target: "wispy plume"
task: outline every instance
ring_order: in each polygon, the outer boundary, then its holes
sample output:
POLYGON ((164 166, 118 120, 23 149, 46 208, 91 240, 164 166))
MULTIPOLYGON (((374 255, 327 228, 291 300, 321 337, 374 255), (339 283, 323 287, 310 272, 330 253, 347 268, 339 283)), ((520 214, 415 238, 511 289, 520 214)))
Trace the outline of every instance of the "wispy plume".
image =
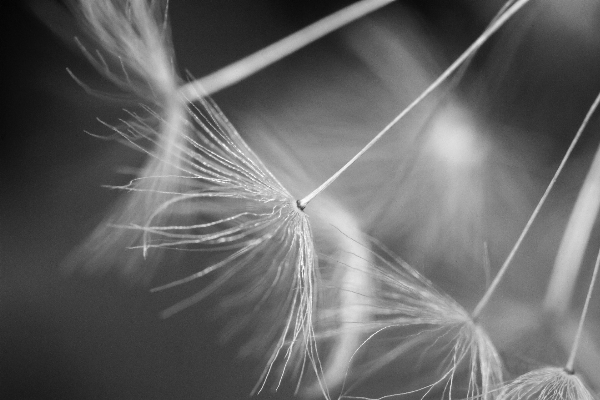
MULTIPOLYGON (((217 259, 210 264, 201 266, 199 272, 153 289, 160 291, 184 284, 212 273, 218 273, 216 280, 195 295, 176 304, 163 312, 163 316, 167 317, 199 301, 232 279, 243 282, 242 292, 228 299, 232 306, 250 302, 258 313, 269 302, 275 301, 278 316, 260 339, 266 343, 272 343, 267 369, 263 372, 263 382, 267 379, 273 365, 281 357, 288 363, 298 346, 308 351, 303 355, 316 363, 316 351, 313 340, 312 319, 317 277, 315 253, 311 228, 307 215, 298 209, 295 199, 266 168, 213 103, 202 97, 190 107, 191 120, 186 124, 185 140, 190 149, 183 149, 177 164, 179 176, 159 176, 146 178, 156 180, 175 180, 177 189, 168 193, 170 199, 162 203, 142 225, 130 225, 129 229, 142 233, 141 247, 145 253, 153 248, 203 251, 209 255, 205 259, 217 259), (161 214, 175 223, 166 225, 155 222, 161 214)), ((139 191, 135 187, 127 186, 126 190, 139 191)))
MULTIPOLYGON (((160 259, 157 253, 150 262, 144 262, 141 253, 121 250, 137 243, 139 236, 135 233, 120 229, 115 229, 114 225, 133 223, 144 223, 154 210, 166 199, 163 195, 149 196, 144 192, 168 192, 172 187, 169 179, 156 180, 148 177, 177 174, 175 167, 185 139, 180 133, 187 118, 185 100, 177 94, 181 80, 177 74, 167 16, 168 1, 112 1, 80 0, 71 4, 83 27, 99 50, 91 51, 91 47, 76 39, 86 57, 101 73, 129 96, 134 103, 143 105, 138 113, 130 112, 131 122, 124 120, 114 130, 127 133, 128 138, 141 142, 150 138, 157 143, 138 175, 135 184, 137 191, 119 202, 108 216, 70 258, 66 264, 71 268, 83 265, 94 271, 117 266, 122 273, 132 280, 147 280, 160 259)), ((90 90, 85 83, 78 80, 75 73, 70 73, 86 89, 90 90)))
POLYGON ((496 399, 501 400, 595 400, 598 398, 593 396, 582 380, 577 375, 568 373, 563 368, 547 367, 524 374, 508 384, 496 399))
POLYGON ((116 188, 127 192, 127 196, 70 259, 70 266, 84 264, 93 270, 114 265, 131 278, 149 279, 152 275, 151 266, 156 265, 165 250, 187 250, 203 252, 198 272, 154 288, 155 292, 179 286, 210 274, 215 278, 196 294, 166 309, 162 316, 167 317, 201 300, 226 284, 236 289, 235 281, 244 283, 223 300, 231 308, 251 303, 254 315, 265 310, 272 310, 258 335, 260 345, 256 350, 268 359, 256 390, 260 391, 277 369, 276 387, 289 371, 301 374, 304 367, 312 366, 320 378, 312 321, 317 281, 317 262, 309 220, 294 198, 269 171, 213 102, 195 88, 192 100, 179 91, 181 80, 175 71, 166 15, 168 3, 157 1, 103 1, 81 0, 75 10, 102 50, 93 55, 82 47, 91 62, 118 86, 139 98, 141 111, 128 111, 128 118, 115 125, 107 124, 124 142, 148 155, 148 161, 131 183, 116 188), (108 66, 107 57, 117 66, 116 73, 108 66))
POLYGON ((477 397, 488 399, 494 398, 493 390, 502 382, 502 362, 486 332, 473 320, 468 312, 448 295, 440 291, 426 278, 400 258, 382 248, 377 253, 373 253, 374 263, 370 265, 368 273, 372 282, 372 294, 362 295, 370 316, 370 321, 366 322, 348 320, 346 325, 363 333, 366 338, 354 353, 351 365, 348 370, 348 379, 342 390, 341 398, 358 398, 362 399, 399 397, 411 393, 419 393, 423 398, 433 391, 441 390, 447 398, 477 397), (428 383, 419 386, 409 383, 394 393, 387 393, 380 397, 368 397, 357 395, 360 390, 358 383, 395 361, 409 359, 419 353, 421 361, 427 365, 435 365, 427 376, 428 383), (466 374, 466 381, 462 382, 458 377, 466 374), (386 346, 377 346, 379 338, 386 346))

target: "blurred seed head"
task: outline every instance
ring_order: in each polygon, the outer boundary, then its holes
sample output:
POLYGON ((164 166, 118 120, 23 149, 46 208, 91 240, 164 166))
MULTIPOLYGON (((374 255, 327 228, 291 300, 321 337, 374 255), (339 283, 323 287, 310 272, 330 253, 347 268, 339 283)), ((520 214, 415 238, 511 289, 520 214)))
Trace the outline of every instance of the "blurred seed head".
POLYGON ((548 367, 529 372, 519 377, 502 388, 497 400, 593 400, 597 399, 576 374, 568 373, 564 369, 552 367, 548 367))

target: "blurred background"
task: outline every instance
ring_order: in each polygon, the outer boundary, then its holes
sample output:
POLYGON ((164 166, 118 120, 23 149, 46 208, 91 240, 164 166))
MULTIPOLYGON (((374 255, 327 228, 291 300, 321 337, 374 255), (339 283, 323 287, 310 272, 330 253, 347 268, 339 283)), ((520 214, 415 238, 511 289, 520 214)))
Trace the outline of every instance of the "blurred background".
MULTIPOLYGON (((87 94, 66 72, 66 67, 90 87, 109 93, 116 91, 84 58, 72 37, 85 35, 62 2, 41 0, 3 3, 4 127, 0 134, 0 397, 10 399, 235 399, 246 398, 257 378, 255 361, 236 357, 241 338, 222 344, 218 333, 224 322, 207 303, 161 321, 158 312, 181 298, 181 294, 151 295, 146 287, 123 281, 116 272, 94 277, 81 273, 65 275, 59 265, 94 228, 122 193, 102 186, 127 183, 128 178, 119 171, 142 164, 143 156, 117 143, 87 134, 107 135, 106 128, 96 121, 117 122, 128 104, 87 94)), ((457 79, 446 85, 330 189, 349 210, 360 215, 363 229, 393 249, 469 309, 480 299, 490 274, 500 266, 556 168, 600 86, 600 4, 594 1, 555 1, 531 3, 490 40, 457 79)), ((315 182, 319 184, 396 115, 478 36, 502 5, 502 1, 399 1, 333 34, 213 97, 255 151, 276 169, 286 170, 286 159, 272 149, 284 148, 315 182)), ((179 71, 201 77, 263 47, 352 2, 330 1, 221 0, 217 1, 170 0, 170 15, 179 71)), ((512 345, 519 329, 534 329, 535 309, 542 301, 559 244, 574 203, 600 141, 600 117, 591 122, 503 284, 488 326, 503 352, 519 354, 512 345), (505 320, 516 327, 506 333, 505 320)), ((573 302, 574 317, 578 316, 600 242, 600 230, 597 216, 573 302)), ((545 348, 517 359, 528 365, 564 362, 564 357, 545 348)), ((590 333, 597 339, 587 349, 599 350, 600 295, 595 294, 590 313, 590 333)), ((257 396, 266 399, 290 398, 292 386, 257 396)))

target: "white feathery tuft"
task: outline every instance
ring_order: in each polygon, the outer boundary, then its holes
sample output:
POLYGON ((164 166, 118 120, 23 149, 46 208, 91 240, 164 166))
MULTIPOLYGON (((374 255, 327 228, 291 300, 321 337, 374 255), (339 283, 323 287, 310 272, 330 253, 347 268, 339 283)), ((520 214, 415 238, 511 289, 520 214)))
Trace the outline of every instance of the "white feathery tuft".
MULTIPOLYGON (((143 105, 141 114, 130 112, 131 121, 121 121, 121 127, 110 127, 122 133, 127 131, 128 140, 135 139, 136 144, 149 138, 157 143, 138 175, 134 185, 139 191, 168 192, 173 189, 171 180, 163 177, 177 174, 176 166, 185 139, 180 133, 188 118, 185 101, 177 92, 181 81, 176 72, 170 29, 167 18, 168 1, 124 0, 80 0, 75 3, 75 11, 89 35, 101 48, 93 53, 78 40, 82 50, 88 59, 100 72, 121 89, 134 96, 137 102, 143 105), (162 175, 162 180, 149 178, 162 175)), ((159 254, 155 254, 151 260, 145 261, 140 252, 122 252, 123 248, 135 245, 139 239, 137 232, 115 229, 115 225, 135 223, 142 224, 164 200, 164 196, 151 196, 138 192, 121 201, 78 249, 74 252, 66 263, 69 268, 84 266, 93 271, 118 266, 123 274, 132 280, 148 280, 151 270, 160 260, 159 254)))
POLYGON ((521 376, 504 386, 496 400, 597 400, 598 398, 592 394, 585 384, 577 375, 566 372, 563 368, 551 367, 546 367, 529 372, 521 376))
MULTIPOLYGON (((199 100, 188 107, 189 118, 179 129, 184 142, 177 150, 178 157, 172 165, 177 174, 142 176, 121 189, 162 200, 145 221, 119 227, 138 232, 142 240, 138 246, 145 254, 154 249, 188 250, 205 252, 208 262, 200 267, 197 273, 154 288, 155 292, 179 286, 210 274, 217 274, 216 279, 196 294, 166 309, 161 315, 168 317, 200 301, 227 283, 243 282, 242 286, 222 300, 229 308, 253 304, 253 312, 271 316, 268 323, 260 324, 265 330, 256 336, 269 358, 257 390, 261 392, 275 365, 282 359, 281 375, 277 387, 287 371, 301 365, 312 365, 317 369, 318 357, 315 345, 312 319, 317 277, 317 260, 308 216, 299 209, 294 198, 267 169, 212 101, 198 96, 199 100)), ((134 138, 141 137, 153 145, 151 149, 141 149, 158 158, 162 146, 160 138, 149 136, 142 119, 127 123, 127 131, 115 129, 134 146, 140 146, 134 138)), ((240 328, 244 321, 237 321, 240 328)))
MULTIPOLYGON (((117 188, 128 192, 126 198, 92 234, 71 258, 70 266, 83 263, 94 269, 117 265, 128 277, 146 280, 152 275, 148 267, 158 264, 162 251, 171 249, 199 251, 204 254, 197 273, 157 287, 152 291, 161 291, 187 283, 210 274, 216 275, 210 283, 194 295, 166 309, 162 315, 167 317, 198 302, 229 283, 231 290, 221 301, 229 309, 251 305, 251 312, 245 316, 268 317, 249 341, 258 344, 255 352, 268 359, 256 390, 260 392, 277 369, 280 375, 275 386, 279 386, 285 374, 302 373, 305 367, 313 367, 320 382, 321 375, 313 328, 313 309, 316 297, 317 261, 308 216, 299 209, 294 198, 271 173, 248 146, 216 105, 202 93, 194 93, 193 100, 184 97, 179 89, 181 81, 175 71, 166 13, 168 3, 160 1, 130 0, 79 0, 78 10, 83 22, 102 49, 96 57, 81 46, 91 62, 116 85, 140 98, 142 113, 128 111, 129 120, 122 120, 119 126, 106 125, 129 145, 148 155, 148 161, 135 179, 117 188), (120 68, 115 70, 109 68, 104 53, 120 68), (138 249, 123 256, 122 248, 138 249)), ((238 330, 253 319, 236 320, 238 330)), ((326 397, 326 385, 320 384, 326 397)))
POLYGON ((494 389, 502 383, 502 361, 486 332, 473 321, 469 313, 449 296, 436 289, 432 283, 404 261, 383 248, 381 253, 372 253, 375 263, 370 266, 368 273, 372 282, 372 294, 364 294, 364 305, 369 309, 370 321, 348 321, 344 329, 352 325, 366 337, 353 354, 353 359, 364 359, 365 364, 358 368, 356 373, 352 372, 353 368, 349 364, 347 377, 353 380, 353 385, 343 385, 341 398, 356 398, 367 399, 371 397, 358 397, 350 394, 354 386, 369 375, 393 362, 422 351, 421 359, 436 363, 438 375, 419 388, 409 387, 404 391, 378 397, 385 398, 420 392, 425 397, 437 387, 451 400, 458 389, 462 394, 458 397, 494 399, 494 389), (372 355, 377 347, 375 341, 379 336, 385 336, 386 345, 382 354, 372 355), (467 384, 461 388, 457 382, 458 377, 463 371, 467 371, 467 384))

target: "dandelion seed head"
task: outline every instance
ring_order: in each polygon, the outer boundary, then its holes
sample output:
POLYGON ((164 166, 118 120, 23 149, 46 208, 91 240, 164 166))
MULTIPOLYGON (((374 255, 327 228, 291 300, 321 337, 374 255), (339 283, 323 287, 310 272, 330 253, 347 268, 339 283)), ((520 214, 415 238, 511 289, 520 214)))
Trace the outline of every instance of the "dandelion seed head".
POLYGON ((593 395, 581 379, 575 374, 569 373, 562 368, 550 367, 546 367, 526 373, 504 386, 496 400, 596 400, 599 398, 593 395))
POLYGON ((156 292, 192 283, 209 274, 214 278, 192 295, 165 310, 162 316, 167 317, 193 305, 227 286, 229 290, 220 296, 221 307, 231 315, 241 309, 248 312, 230 324, 226 337, 245 330, 253 331, 245 350, 252 348, 251 354, 267 359, 257 389, 261 390, 272 376, 279 373, 274 386, 278 387, 285 374, 301 376, 304 369, 313 366, 319 377, 312 318, 316 295, 317 261, 309 218, 298 207, 294 198, 264 165, 214 103, 196 88, 191 100, 178 90, 181 80, 175 71, 173 53, 166 13, 167 1, 79 0, 76 12, 101 50, 93 52, 80 45, 89 61, 117 86, 140 99, 141 106, 116 125, 106 124, 125 144, 146 154, 148 159, 135 178, 125 185, 116 188, 125 191, 125 198, 76 253, 73 264, 82 262, 92 270, 98 265, 117 265, 125 275, 149 280, 164 254, 168 253, 170 262, 184 250, 201 254, 196 272, 155 287, 156 292))
POLYGON ((151 256, 155 250, 174 252, 191 251, 203 254, 195 273, 155 287, 153 291, 158 292, 196 281, 211 274, 214 279, 193 295, 180 301, 162 312, 164 317, 177 313, 219 291, 220 308, 233 316, 224 333, 227 338, 247 330, 252 332, 241 353, 267 359, 256 391, 262 390, 273 375, 280 374, 272 386, 278 387, 284 375, 301 376, 304 368, 318 365, 312 318, 316 296, 317 263, 309 217, 298 208, 294 198, 269 171, 210 99, 201 99, 186 107, 186 118, 178 123, 178 141, 166 144, 155 132, 143 128, 143 120, 134 118, 135 122, 129 124, 130 132, 118 131, 126 141, 159 160, 165 145, 173 146, 168 164, 173 172, 167 175, 144 174, 121 188, 142 198, 149 198, 155 207, 144 211, 147 215, 146 220, 119 226, 124 230, 138 233, 139 243, 131 249, 151 256), (139 143, 140 136, 147 144, 146 148, 139 143))
MULTIPOLYGON (((181 78, 177 75, 167 16, 168 1, 108 0, 75 0, 71 3, 74 12, 86 30, 88 37, 77 42, 86 58, 102 74, 142 105, 133 111, 129 109, 127 117, 116 124, 104 123, 126 144, 149 155, 144 165, 130 183, 121 187, 130 193, 115 205, 107 217, 70 256, 64 265, 70 269, 82 266, 91 272, 105 271, 109 268, 118 267, 123 276, 133 282, 147 282, 161 259, 161 255, 157 250, 150 258, 147 251, 123 251, 139 244, 140 232, 118 228, 124 225, 143 225, 163 203, 169 200, 170 193, 176 191, 176 177, 181 175, 177 167, 185 141, 181 132, 186 130, 187 111, 183 99, 176 95, 181 78), (96 43, 90 46, 89 37, 96 43)), ((156 222, 163 218, 164 214, 154 216, 156 222)))

